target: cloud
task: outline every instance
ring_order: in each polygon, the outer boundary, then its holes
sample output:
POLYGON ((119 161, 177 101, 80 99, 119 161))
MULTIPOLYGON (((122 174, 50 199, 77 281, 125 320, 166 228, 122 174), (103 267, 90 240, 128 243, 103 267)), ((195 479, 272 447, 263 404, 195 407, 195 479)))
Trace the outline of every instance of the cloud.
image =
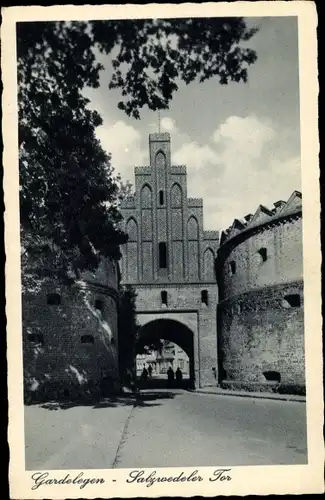
POLYGON ((111 153, 111 162, 115 169, 115 173, 120 173, 124 181, 130 180, 133 184, 134 170, 134 165, 142 164, 147 155, 147 153, 141 149, 141 135, 137 129, 122 120, 119 120, 111 124, 105 124, 101 126, 96 130, 96 134, 104 149, 109 153, 111 153))
POLYGON ((231 224, 234 218, 241 218, 248 213, 254 213, 260 203, 272 207, 273 203, 279 199, 287 200, 292 192, 296 189, 300 190, 300 160, 298 156, 289 157, 281 141, 281 132, 265 118, 250 115, 245 117, 231 116, 218 126, 206 144, 199 144, 195 141, 185 143, 173 155, 175 163, 185 163, 188 167, 188 196, 203 197, 204 201, 204 211, 205 227, 209 229, 225 229, 231 224))
POLYGON ((259 205, 262 204, 272 209, 275 201, 282 200, 287 201, 294 190, 301 190, 300 157, 293 157, 283 161, 276 159, 271 160, 264 169, 259 170, 255 170, 241 162, 241 167, 242 171, 238 174, 235 168, 229 168, 227 174, 220 181, 220 190, 215 199, 211 196, 207 196, 206 205, 208 224, 217 224, 218 228, 226 229, 232 222, 234 218, 241 218, 250 213, 254 214, 259 205))
MULTIPOLYGON (((172 132, 172 160, 174 164, 186 164, 188 174, 188 197, 202 197, 204 201, 204 223, 206 229, 226 229, 235 218, 241 218, 250 213, 254 213, 260 203, 270 207, 279 199, 287 200, 295 189, 300 189, 300 158, 295 154, 290 155, 290 138, 284 141, 285 130, 266 118, 252 115, 242 117, 230 116, 217 126, 204 143, 193 140, 178 128, 173 118, 163 117, 160 129, 172 132)), ((124 181, 134 182, 134 166, 144 164, 148 162, 148 151, 142 142, 144 138, 137 129, 122 119, 106 123, 97 129, 97 135, 106 151, 112 153, 112 162, 116 172, 121 174, 124 181)))
POLYGON ((215 144, 229 150, 231 149, 237 153, 241 153, 248 155, 252 158, 258 158, 261 154, 264 145, 273 139, 275 134, 274 130, 266 120, 259 119, 255 116, 249 116, 244 118, 236 116, 231 116, 215 130, 212 137, 215 144))
POLYGON ((218 155, 209 145, 205 145, 201 146, 196 142, 187 142, 180 147, 173 155, 173 159, 175 163, 180 164, 185 164, 193 168, 193 167, 200 170, 204 168, 208 165, 215 164, 218 160, 218 155))
POLYGON ((178 130, 177 129, 175 122, 172 118, 167 117, 163 117, 160 122, 161 128, 162 131, 171 132, 173 131, 174 133, 178 130))

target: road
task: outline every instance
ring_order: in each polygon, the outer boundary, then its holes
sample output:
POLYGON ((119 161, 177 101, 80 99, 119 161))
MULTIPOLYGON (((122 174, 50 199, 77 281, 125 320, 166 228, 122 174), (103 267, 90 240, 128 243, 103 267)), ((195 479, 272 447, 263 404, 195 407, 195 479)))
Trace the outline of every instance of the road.
POLYGON ((302 464, 307 462, 306 443, 306 407, 304 403, 195 393, 181 390, 144 390, 136 404, 131 398, 112 401, 105 401, 96 406, 77 406, 69 405, 65 407, 32 405, 25 408, 26 469, 33 469, 136 468, 148 467, 266 465, 302 464))

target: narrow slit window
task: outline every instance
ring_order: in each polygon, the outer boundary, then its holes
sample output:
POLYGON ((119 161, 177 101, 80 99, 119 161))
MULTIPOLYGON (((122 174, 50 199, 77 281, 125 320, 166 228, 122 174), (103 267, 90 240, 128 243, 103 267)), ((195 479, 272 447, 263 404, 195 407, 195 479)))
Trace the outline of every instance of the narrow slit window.
POLYGON ((94 337, 95 336, 87 334, 89 335, 82 335, 81 338, 81 343, 86 344, 94 344, 94 337))
POLYGON ((258 250, 258 251, 259 256, 260 254, 261 262, 265 262, 267 259, 268 258, 267 253, 267 249, 263 247, 264 248, 262 248, 258 250))
POLYGON ((229 264, 230 273, 233 275, 236 273, 236 263, 235 261, 231 261, 229 264))
POLYGON ((39 334, 35 333, 34 334, 30 333, 32 334, 28 334, 28 341, 33 344, 38 344, 43 345, 44 343, 44 339, 43 334, 39 334))
POLYGON ((61 296, 57 293, 49 293, 47 296, 47 304, 50 305, 60 305, 61 303, 61 296))
POLYGON ((206 306, 208 306, 208 291, 206 290, 202 290, 201 293, 201 303, 205 305, 206 306))
POLYGON ((278 382, 279 384, 281 381, 281 375, 279 372, 275 371, 265 371, 264 373, 263 371, 264 378, 265 376, 266 381, 278 382))
POLYGON ((162 305, 167 306, 168 304, 168 302, 167 291, 161 291, 161 301, 162 305))
POLYGON ((102 313, 104 309, 104 303, 101 299, 97 299, 95 302, 95 308, 96 310, 101 312, 102 313))
POLYGON ((159 202, 160 206, 164 204, 164 193, 161 189, 159 192, 159 202))
POLYGON ((301 305, 301 299, 299 294, 294 294, 290 295, 286 295, 283 299, 283 307, 287 308, 296 307, 300 307, 301 305))
POLYGON ((166 269, 167 267, 167 247, 165 242, 160 242, 159 245, 159 268, 162 269, 166 269))

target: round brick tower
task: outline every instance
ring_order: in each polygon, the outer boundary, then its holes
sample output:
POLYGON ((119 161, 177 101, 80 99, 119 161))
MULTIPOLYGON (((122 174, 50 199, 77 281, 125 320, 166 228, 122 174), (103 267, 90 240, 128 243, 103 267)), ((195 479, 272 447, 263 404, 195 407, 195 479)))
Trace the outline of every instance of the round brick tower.
POLYGON ((115 392, 119 388, 118 373, 117 329, 118 295, 119 274, 117 263, 108 259, 102 259, 95 273, 85 272, 78 280, 68 284, 63 281, 45 257, 43 269, 39 267, 40 262, 30 261, 24 272, 24 283, 22 297, 23 355, 25 401, 38 400, 52 400, 73 399, 80 396, 90 396, 115 392))
POLYGON ((219 369, 219 382, 224 387, 251 390, 274 390, 304 393, 305 384, 303 290, 302 223, 302 210, 301 193, 295 191, 287 202, 277 201, 271 211, 260 205, 254 215, 249 214, 242 220, 236 219, 230 228, 222 234, 217 259, 217 275, 219 290, 219 302, 217 311, 218 323, 219 369))

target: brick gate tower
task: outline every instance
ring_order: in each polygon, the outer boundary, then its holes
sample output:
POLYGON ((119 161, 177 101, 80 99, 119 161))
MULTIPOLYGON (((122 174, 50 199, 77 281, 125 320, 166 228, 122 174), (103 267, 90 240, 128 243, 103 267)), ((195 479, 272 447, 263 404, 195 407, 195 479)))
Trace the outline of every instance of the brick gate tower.
POLYGON ((130 284, 135 287, 137 294, 137 318, 141 326, 140 333, 149 338, 157 337, 174 342, 182 347, 189 356, 191 364, 191 377, 196 386, 204 386, 217 383, 217 337, 216 326, 217 286, 215 272, 215 260, 219 242, 218 231, 205 231, 203 227, 203 200, 199 198, 187 198, 187 174, 185 165, 171 165, 171 142, 169 133, 149 134, 149 166, 135 167, 135 194, 124 201, 121 208, 125 232, 129 235, 128 243, 122 247, 122 284, 130 284))

